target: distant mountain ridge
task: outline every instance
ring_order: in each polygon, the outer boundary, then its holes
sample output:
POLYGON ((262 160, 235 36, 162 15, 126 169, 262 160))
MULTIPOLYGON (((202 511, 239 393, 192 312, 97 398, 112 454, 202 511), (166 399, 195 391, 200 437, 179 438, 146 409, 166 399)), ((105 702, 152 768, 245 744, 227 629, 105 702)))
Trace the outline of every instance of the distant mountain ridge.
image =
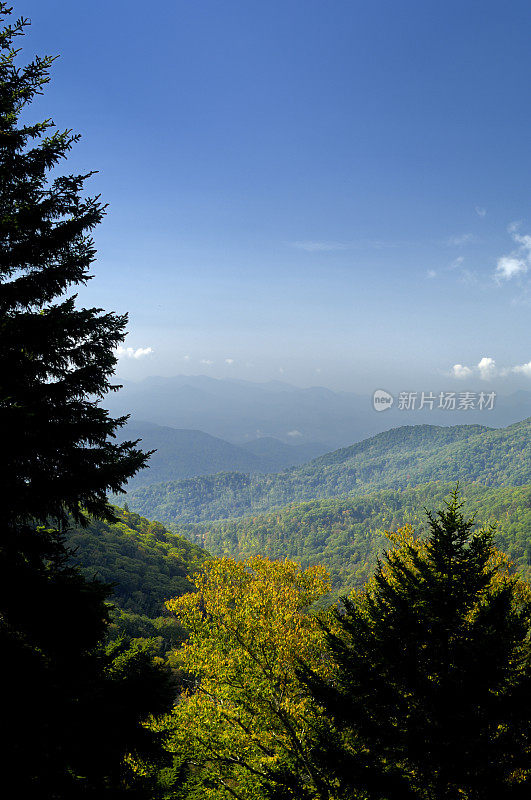
MULTIPOLYGON (((378 413, 373 409, 371 397, 349 392, 336 392, 320 386, 301 388, 279 381, 260 383, 230 379, 217 379, 206 376, 181 376, 167 378, 151 377, 137 383, 126 383, 121 391, 108 396, 105 402, 112 414, 131 414, 133 418, 179 429, 199 430, 237 445, 265 437, 274 437, 287 444, 322 442, 330 451, 392 428, 410 424, 453 425, 457 423, 480 424, 492 427, 506 426, 531 415, 531 392, 520 390, 508 396, 498 396, 493 410, 444 411, 436 408, 410 411, 400 410, 397 402, 388 410, 378 413)), ((459 385, 456 392, 470 387, 459 385)))
POLYGON ((128 483, 128 490, 157 483, 222 472, 264 473, 280 471, 286 467, 303 463, 327 450, 326 446, 313 443, 294 445, 288 445, 269 437, 257 440, 238 446, 198 430, 185 430, 132 420, 120 431, 118 439, 122 441, 126 439, 141 440, 140 446, 146 451, 155 450, 148 463, 148 467, 138 473, 128 483))
POLYGON ((406 426, 381 433, 347 448, 342 448, 303 465, 270 475, 248 475, 240 473, 224 473, 155 485, 131 491, 128 495, 128 503, 142 515, 172 523, 179 521, 194 522, 244 516, 283 507, 290 503, 349 494, 360 494, 379 489, 400 489, 432 481, 475 481, 486 486, 523 485, 531 482, 531 418, 502 429, 492 429, 477 425, 445 427, 433 426, 406 426))
POLYGON ((302 464, 328 452, 328 448, 321 443, 313 442, 298 444, 286 444, 273 437, 261 437, 241 445, 241 448, 253 453, 260 458, 264 465, 269 468, 260 470, 266 472, 280 471, 287 467, 302 464))

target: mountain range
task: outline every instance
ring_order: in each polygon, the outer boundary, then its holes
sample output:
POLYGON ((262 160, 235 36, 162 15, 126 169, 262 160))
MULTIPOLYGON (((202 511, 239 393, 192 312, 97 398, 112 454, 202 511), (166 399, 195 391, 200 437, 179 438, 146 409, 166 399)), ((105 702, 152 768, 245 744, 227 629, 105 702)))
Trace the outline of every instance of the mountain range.
POLYGON ((250 515, 302 501, 346 495, 357 495, 380 489, 402 489, 432 481, 478 483, 487 486, 521 486, 531 482, 531 418, 501 429, 494 429, 476 425, 463 425, 448 427, 425 425, 400 427, 321 456, 305 464, 274 474, 220 473, 134 488, 127 495, 127 502, 131 508, 145 516, 169 523, 180 521, 195 522, 250 515))
POLYGON ((140 440, 140 447, 145 451, 156 451, 151 455, 147 468, 139 472, 128 483, 128 490, 156 483, 222 472, 269 473, 276 472, 290 466, 304 463, 327 451, 327 446, 316 443, 286 444, 272 437, 263 437, 238 445, 233 444, 198 430, 177 429, 152 423, 131 420, 119 431, 118 440, 140 440))
MULTIPOLYGON (((495 542, 528 580, 531 576, 531 418, 498 430, 474 424, 446 427, 423 425, 401 427, 319 456, 307 463, 274 474, 222 473, 135 487, 128 493, 126 510, 116 509, 118 521, 114 524, 92 521, 87 529, 72 525, 67 537, 75 559, 86 575, 114 583, 116 608, 112 634, 158 638, 164 651, 172 648, 186 634, 164 609, 163 600, 190 590, 189 576, 210 556, 246 557, 254 554, 298 560, 303 566, 321 563, 331 572, 333 598, 363 584, 371 574, 381 552, 389 545, 384 532, 410 523, 421 536, 426 529, 425 509, 438 509, 459 480, 466 513, 477 513, 478 524, 496 523, 495 542), (141 517, 136 511, 166 522, 166 526, 141 517)), ((212 460, 220 441, 203 433, 131 424, 129 434, 151 435, 150 444, 168 445, 170 456, 175 442, 188 442, 190 452, 208 442, 213 449, 207 459, 212 460)), ((235 450, 238 456, 270 455, 278 450, 278 442, 265 440, 235 450)), ((196 468, 201 466, 200 453, 195 452, 196 468)), ((221 447, 220 455, 230 452, 221 447)))
MULTIPOLYGON (((450 425, 463 424, 480 424, 492 427, 506 426, 531 415, 531 392, 521 390, 506 396, 498 396, 493 410, 439 410, 436 406, 432 409, 401 410, 396 401, 392 407, 382 412, 374 411, 371 397, 349 392, 337 392, 321 387, 299 388, 280 381, 261 383, 230 379, 216 379, 205 376, 150 377, 138 382, 125 382, 121 391, 109 395, 104 402, 113 415, 131 414, 132 419, 180 429, 199 430, 234 444, 240 444, 264 437, 273 437, 287 444, 320 442, 330 451, 395 427, 414 424, 450 425)), ((455 388, 458 393, 469 388, 461 384, 455 388)))
MULTIPOLYGON (((117 607, 114 626, 118 636, 121 632, 133 636, 162 637, 170 648, 185 635, 164 607, 164 600, 191 591, 190 575, 210 556, 246 557, 259 554, 275 559, 291 558, 304 565, 324 564, 331 574, 333 597, 363 584, 372 573, 378 556, 389 544, 384 532, 410 523, 421 536, 426 530, 425 508, 439 509, 453 487, 449 484, 433 482, 402 490, 379 490, 358 496, 326 499, 291 504, 285 508, 251 517, 194 524, 178 522, 167 527, 128 511, 116 509, 117 523, 91 521, 88 527, 71 526, 67 537, 74 559, 88 579, 96 577, 115 586, 113 600, 117 607)), ((531 485, 516 487, 491 487, 472 482, 462 488, 466 514, 476 513, 478 524, 497 522, 495 542, 512 560, 526 578, 531 578, 531 485)))

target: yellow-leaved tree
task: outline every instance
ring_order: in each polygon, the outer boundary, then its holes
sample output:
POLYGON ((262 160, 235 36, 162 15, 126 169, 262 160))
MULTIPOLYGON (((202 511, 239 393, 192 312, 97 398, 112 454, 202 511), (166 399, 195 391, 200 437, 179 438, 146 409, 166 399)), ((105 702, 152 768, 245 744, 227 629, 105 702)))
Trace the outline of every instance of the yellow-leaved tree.
POLYGON ((329 591, 328 573, 320 566, 304 569, 292 561, 273 561, 258 556, 242 561, 226 558, 209 561, 195 577, 196 592, 168 601, 167 605, 189 633, 189 638, 175 653, 175 666, 185 671, 185 688, 171 715, 151 726, 164 733, 167 747, 184 767, 186 778, 184 793, 187 798, 238 798, 242 800, 257 800, 264 797, 263 785, 279 764, 288 765, 311 787, 319 785, 319 779, 308 758, 311 734, 312 704, 297 678, 297 660, 302 659, 320 671, 326 668, 322 660, 322 636, 316 614, 311 611, 312 604, 329 591))

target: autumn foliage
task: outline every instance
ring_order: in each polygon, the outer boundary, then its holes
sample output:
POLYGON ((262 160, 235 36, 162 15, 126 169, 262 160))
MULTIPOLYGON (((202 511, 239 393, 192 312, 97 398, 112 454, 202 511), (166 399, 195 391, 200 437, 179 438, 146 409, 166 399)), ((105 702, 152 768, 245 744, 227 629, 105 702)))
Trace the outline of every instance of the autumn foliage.
POLYGON ((164 722, 168 748, 189 765, 188 782, 189 797, 215 798, 235 796, 247 800, 263 796, 263 785, 279 760, 287 760, 308 773, 308 779, 312 781, 312 768, 307 754, 313 710, 307 692, 301 689, 297 675, 298 660, 302 658, 319 670, 325 667, 320 662, 321 633, 316 614, 311 609, 313 603, 329 591, 328 576, 323 567, 303 568, 291 561, 273 562, 260 556, 241 561, 224 558, 207 563, 195 579, 196 592, 168 601, 167 606, 189 632, 189 639, 176 654, 176 666, 186 671, 185 688, 173 712, 164 722))

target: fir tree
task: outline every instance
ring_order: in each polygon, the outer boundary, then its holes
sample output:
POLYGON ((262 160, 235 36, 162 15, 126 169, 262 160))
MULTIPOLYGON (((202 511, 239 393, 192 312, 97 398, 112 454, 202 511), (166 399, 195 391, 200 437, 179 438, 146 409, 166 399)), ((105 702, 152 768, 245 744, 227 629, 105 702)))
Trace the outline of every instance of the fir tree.
MULTIPOLYGON (((117 428, 124 424, 126 418, 112 419, 99 402, 108 391, 119 388, 111 382, 116 362, 115 348, 124 338, 127 317, 92 308, 79 308, 73 291, 91 278, 89 271, 96 254, 90 233, 101 220, 105 209, 98 197, 83 197, 84 182, 93 174, 50 176, 80 137, 69 131, 57 131, 52 121, 26 122, 28 106, 48 81, 53 57, 37 58, 25 67, 17 67, 16 38, 23 34, 28 21, 22 19, 0 30, 0 408, 3 446, 3 487, 7 501, 4 511, 7 524, 64 519, 68 512, 79 520, 84 510, 98 517, 113 516, 106 499, 107 491, 119 492, 125 483, 145 462, 147 457, 130 442, 118 444, 111 440, 117 428)), ((5 2, 0 3, 0 19, 5 20, 9 10, 5 2)))
POLYGON ((29 122, 29 105, 48 83, 53 57, 36 58, 26 66, 18 66, 17 41, 28 23, 24 18, 9 24, 11 9, 0 1, 0 187, 0 429, 2 436, 2 490, 0 545, 0 637, 4 670, 2 686, 2 721, 8 737, 2 748, 2 788, 14 795, 56 798, 110 794, 117 797, 125 786, 121 760, 130 747, 144 746, 146 735, 139 719, 168 707, 173 692, 165 675, 154 667, 146 653, 105 650, 109 587, 84 579, 72 565, 62 534, 70 516, 82 524, 88 515, 113 520, 106 493, 120 491, 127 480, 146 463, 148 455, 135 448, 135 442, 115 443, 114 434, 127 418, 112 419, 100 403, 106 392, 119 388, 112 384, 116 346, 123 340, 127 317, 79 306, 75 291, 89 280, 95 251, 91 233, 106 211, 99 198, 84 196, 84 184, 91 175, 58 174, 61 164, 79 137, 70 131, 58 131, 51 120, 29 122))
MULTIPOLYGON (((474 521, 463 516, 457 491, 445 508, 434 514, 428 512, 429 534, 426 540, 414 539, 409 529, 404 529, 394 549, 386 553, 366 589, 343 603, 336 613, 335 627, 327 630, 328 653, 333 666, 331 678, 323 679, 305 667, 301 677, 324 712, 313 757, 327 780, 331 797, 442 800, 528 797, 531 781, 531 676, 529 638, 531 612, 529 587, 511 573, 504 559, 492 546, 492 527, 474 531, 474 521)), ((304 797, 304 786, 288 789, 288 778, 279 771, 271 797, 304 797)))

